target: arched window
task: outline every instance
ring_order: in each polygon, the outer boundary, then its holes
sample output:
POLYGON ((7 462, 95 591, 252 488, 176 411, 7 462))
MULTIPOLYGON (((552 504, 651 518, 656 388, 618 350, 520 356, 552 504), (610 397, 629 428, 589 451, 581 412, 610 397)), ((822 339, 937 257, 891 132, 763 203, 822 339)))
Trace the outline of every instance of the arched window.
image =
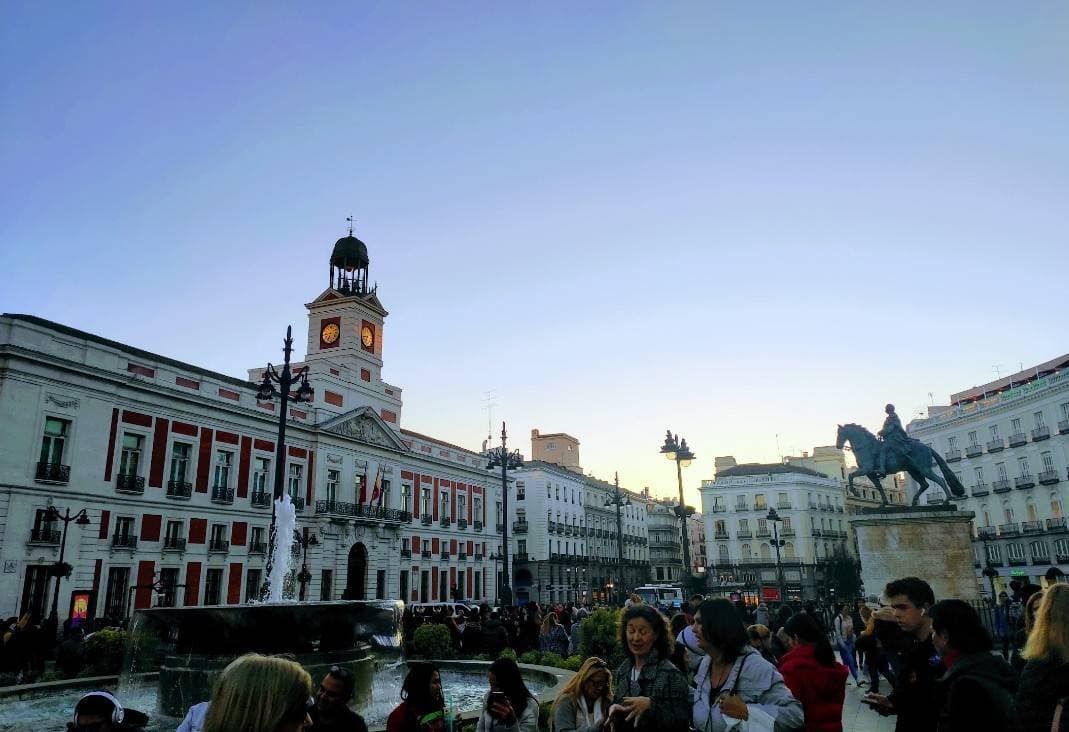
POLYGON ((992 526, 991 522, 988 507, 986 504, 981 504, 981 514, 983 521, 982 526, 992 526))
POLYGON ((741 551, 741 557, 744 561, 752 559, 752 549, 750 544, 746 543, 742 544, 741 551))
POLYGON ((730 562, 728 547, 726 544, 719 544, 718 547, 719 562, 726 564, 730 562))
POLYGON ((1063 515, 1062 510, 1062 503, 1059 494, 1051 494, 1051 513, 1053 518, 1062 518, 1063 515))
POLYGON ((767 560, 771 559, 771 549, 768 543, 762 543, 760 552, 762 560, 767 560))
POLYGON ((1033 522, 1038 520, 1038 513, 1034 501, 1031 497, 1028 497, 1026 501, 1026 511, 1027 521, 1033 522))
POLYGON ((1003 500, 1002 506, 1004 517, 1006 523, 1010 523, 1014 522, 1014 512, 1012 506, 1008 500, 1003 500))
POLYGON ((786 542, 784 548, 784 555, 786 559, 796 559, 795 550, 795 545, 791 542, 786 542))

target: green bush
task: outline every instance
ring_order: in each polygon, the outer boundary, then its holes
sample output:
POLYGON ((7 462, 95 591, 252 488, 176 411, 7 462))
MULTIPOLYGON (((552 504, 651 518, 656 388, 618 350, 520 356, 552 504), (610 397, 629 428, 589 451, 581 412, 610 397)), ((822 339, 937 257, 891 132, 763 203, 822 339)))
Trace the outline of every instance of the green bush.
POLYGON ((507 647, 500 654, 497 658, 508 658, 514 661, 517 661, 517 655, 514 649, 507 647))
POLYGON ((584 662, 584 658, 580 655, 576 654, 565 659, 561 668, 572 671, 578 671, 584 662))
POLYGON ((127 640, 127 632, 119 629, 106 628, 93 633, 85 642, 85 656, 88 660, 86 671, 89 676, 117 674, 121 672, 125 645, 127 640))
POLYGON ((547 730, 551 729, 551 719, 553 700, 549 700, 541 703, 539 706, 538 727, 541 730, 547 730))
POLYGON ((525 652, 519 656, 518 662, 525 664, 538 665, 542 664, 542 654, 537 651, 531 650, 525 652))
POLYGON ((412 643, 415 654, 430 659, 450 658, 453 654, 452 640, 449 630, 444 624, 428 624, 418 627, 414 634, 412 643))
POLYGON ((585 658, 595 656, 605 660, 613 670, 624 660, 624 652, 619 643, 619 610, 601 609, 595 611, 583 620, 581 628, 580 655, 585 658))
POLYGON ((60 672, 56 670, 48 671, 43 673, 37 678, 36 682, 41 683, 64 680, 62 679, 67 678, 60 672))
POLYGON ((541 665, 562 668, 564 661, 563 657, 559 654, 551 652, 547 652, 542 655, 541 660, 541 665))

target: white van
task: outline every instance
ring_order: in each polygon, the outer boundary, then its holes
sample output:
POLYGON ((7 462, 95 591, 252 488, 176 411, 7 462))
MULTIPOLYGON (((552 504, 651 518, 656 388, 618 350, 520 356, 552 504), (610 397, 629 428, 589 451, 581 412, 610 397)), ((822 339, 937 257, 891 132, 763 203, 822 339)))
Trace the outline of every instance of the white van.
POLYGON ((634 593, 640 597, 644 603, 655 606, 664 605, 672 609, 680 609, 684 602, 682 587, 664 584, 658 585, 644 585, 635 589, 634 593))

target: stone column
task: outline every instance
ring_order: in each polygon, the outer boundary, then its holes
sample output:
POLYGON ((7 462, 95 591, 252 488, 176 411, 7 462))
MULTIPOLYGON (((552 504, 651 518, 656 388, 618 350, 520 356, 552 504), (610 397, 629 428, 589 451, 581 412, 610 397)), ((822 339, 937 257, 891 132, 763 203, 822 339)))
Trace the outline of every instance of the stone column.
POLYGON ((917 576, 932 585, 936 600, 955 598, 966 600, 979 600, 979 591, 973 561, 971 527, 975 514, 970 511, 959 511, 955 505, 934 505, 922 507, 894 507, 863 509, 861 513, 849 519, 857 539, 862 579, 866 595, 880 596, 887 582, 907 576, 917 576))

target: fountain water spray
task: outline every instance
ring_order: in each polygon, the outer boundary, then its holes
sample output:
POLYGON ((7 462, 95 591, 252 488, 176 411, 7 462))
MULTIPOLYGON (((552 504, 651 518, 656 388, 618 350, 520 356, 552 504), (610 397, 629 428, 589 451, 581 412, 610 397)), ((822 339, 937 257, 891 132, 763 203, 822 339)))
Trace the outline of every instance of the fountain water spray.
POLYGON ((275 544, 273 549, 271 573, 268 578, 268 602, 283 602, 283 585, 290 568, 294 533, 296 529, 296 512, 289 494, 283 494, 282 498, 275 500, 276 530, 275 544))

